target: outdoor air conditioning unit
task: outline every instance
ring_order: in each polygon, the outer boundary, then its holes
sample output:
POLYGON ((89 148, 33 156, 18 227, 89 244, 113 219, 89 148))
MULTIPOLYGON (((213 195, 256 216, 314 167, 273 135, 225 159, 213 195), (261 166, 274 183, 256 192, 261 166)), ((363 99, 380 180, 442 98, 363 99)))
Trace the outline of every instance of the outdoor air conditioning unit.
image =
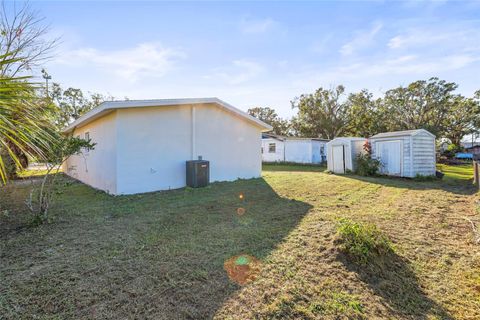
POLYGON ((191 160, 186 162, 186 185, 193 188, 204 187, 209 184, 209 161, 201 160, 191 160))

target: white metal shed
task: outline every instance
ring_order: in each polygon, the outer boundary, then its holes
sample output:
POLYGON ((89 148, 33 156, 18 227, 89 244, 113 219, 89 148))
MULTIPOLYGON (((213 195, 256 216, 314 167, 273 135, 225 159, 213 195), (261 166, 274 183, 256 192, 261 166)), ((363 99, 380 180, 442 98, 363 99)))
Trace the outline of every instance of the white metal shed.
POLYGON ((328 170, 334 173, 339 173, 341 174, 346 173, 347 170, 351 171, 355 171, 355 157, 360 153, 364 152, 363 146, 367 140, 366 138, 354 137, 339 137, 334 139, 327 143, 327 166, 328 170))
POLYGON ((381 133, 373 136, 369 139, 372 146, 372 156, 382 162, 380 173, 388 175, 406 177, 414 177, 418 175, 425 176, 435 175, 436 168, 435 141, 435 136, 426 130, 421 129, 411 130, 381 133))

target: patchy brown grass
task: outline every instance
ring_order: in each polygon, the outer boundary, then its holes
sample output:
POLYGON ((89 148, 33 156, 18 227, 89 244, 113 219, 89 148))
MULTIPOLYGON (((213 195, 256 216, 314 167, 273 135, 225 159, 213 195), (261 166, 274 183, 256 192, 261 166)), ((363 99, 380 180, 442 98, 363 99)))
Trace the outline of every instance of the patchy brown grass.
POLYGON ((22 202, 31 185, 24 184, 2 189, 0 193, 0 313, 5 319, 56 318, 139 318, 172 319, 186 318, 251 319, 315 318, 340 319, 400 318, 405 319, 480 319, 480 247, 474 243, 471 227, 464 216, 480 224, 478 200, 468 180, 455 177, 455 168, 447 168, 453 173, 444 181, 417 182, 405 179, 369 178, 330 175, 313 168, 273 167, 266 166, 263 179, 214 184, 204 189, 186 189, 132 196, 112 197, 75 182, 67 182, 53 210, 56 220, 51 224, 33 228, 26 227, 27 218, 22 202), (340 217, 375 225, 392 243, 394 250, 365 265, 356 264, 340 251, 335 227, 340 217), (230 280, 224 266, 240 255, 249 255, 261 261, 259 273, 242 287, 230 280))

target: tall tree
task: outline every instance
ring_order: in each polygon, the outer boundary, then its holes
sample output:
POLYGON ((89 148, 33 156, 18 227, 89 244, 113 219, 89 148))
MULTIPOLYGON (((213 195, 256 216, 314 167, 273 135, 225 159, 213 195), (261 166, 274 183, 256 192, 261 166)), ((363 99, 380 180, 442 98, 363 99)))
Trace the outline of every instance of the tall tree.
POLYGON ((444 137, 449 139, 454 145, 460 146, 462 138, 467 135, 475 133, 477 129, 475 124, 479 123, 480 111, 480 105, 472 98, 466 98, 459 95, 456 98, 454 103, 446 116, 444 124, 444 137))
POLYGON ((0 11, 0 30, 1 34, 0 41, 0 54, 3 54, 0 75, 4 76, 8 75, 13 77, 19 74, 29 73, 32 68, 38 67, 44 62, 50 58, 59 40, 46 37, 49 31, 49 27, 45 23, 44 18, 34 11, 27 2, 20 3, 15 1, 11 2, 2 1, 0 11))
POLYGON ((344 101, 345 91, 344 86, 340 85, 335 88, 327 89, 320 88, 312 94, 303 94, 299 97, 295 98, 291 103, 293 108, 298 110, 298 114, 292 120, 292 127, 298 135, 312 137, 318 137, 331 139, 342 134, 346 131, 348 111, 348 104, 344 101))
POLYGON ((273 128, 272 133, 279 135, 289 135, 290 131, 290 126, 289 121, 281 118, 278 115, 274 109, 267 107, 255 107, 247 110, 250 115, 255 117, 260 120, 272 126, 273 128))
POLYGON ((90 93, 87 95, 83 93, 81 89, 68 87, 65 91, 58 83, 53 83, 51 91, 49 96, 53 103, 57 109, 55 119, 55 121, 61 129, 84 114, 97 106, 107 100, 113 100, 113 97, 104 95, 97 93, 90 93))
POLYGON ((436 78, 431 78, 427 81, 416 81, 410 84, 406 87, 400 87, 393 89, 387 91, 384 98, 383 112, 389 117, 385 118, 387 130, 402 130, 423 128, 438 136, 442 136, 446 134, 444 125, 449 113, 452 109, 456 101, 456 96, 454 93, 458 86, 456 83, 443 81, 436 78))
POLYGON ((383 112, 382 99, 374 99, 372 93, 369 92, 365 89, 358 93, 353 93, 349 95, 347 103, 348 103, 347 113, 348 123, 345 131, 350 135, 364 137, 368 137, 387 130, 384 117, 385 117, 385 113, 383 112))

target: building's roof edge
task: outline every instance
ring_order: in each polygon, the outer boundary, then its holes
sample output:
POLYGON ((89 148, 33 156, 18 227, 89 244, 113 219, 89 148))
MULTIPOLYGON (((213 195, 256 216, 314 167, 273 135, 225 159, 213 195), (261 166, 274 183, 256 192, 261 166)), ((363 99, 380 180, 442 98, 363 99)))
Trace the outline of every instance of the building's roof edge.
POLYGON ((63 130, 64 134, 73 130, 74 128, 82 126, 100 117, 109 112, 117 109, 149 107, 174 106, 186 105, 205 104, 216 104, 225 109, 252 122, 263 128, 263 131, 268 131, 273 130, 271 126, 243 111, 215 97, 209 98, 195 98, 173 99, 136 100, 112 101, 107 101, 83 115, 65 128, 63 130))

